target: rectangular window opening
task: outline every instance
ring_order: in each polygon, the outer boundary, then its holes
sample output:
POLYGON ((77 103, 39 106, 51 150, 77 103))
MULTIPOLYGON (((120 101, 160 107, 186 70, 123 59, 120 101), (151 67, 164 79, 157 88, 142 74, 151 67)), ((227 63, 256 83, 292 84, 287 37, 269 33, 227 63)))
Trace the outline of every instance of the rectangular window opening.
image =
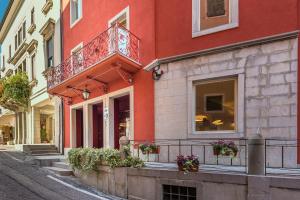
POLYGON ((236 89, 236 79, 225 79, 223 80, 219 80, 208 82, 200 82, 195 84, 195 114, 194 119, 195 123, 195 131, 236 131, 236 89))
POLYGON ((192 200, 196 200, 197 195, 195 187, 178 186, 172 185, 163 185, 163 198, 161 199, 166 200, 181 199, 192 200))

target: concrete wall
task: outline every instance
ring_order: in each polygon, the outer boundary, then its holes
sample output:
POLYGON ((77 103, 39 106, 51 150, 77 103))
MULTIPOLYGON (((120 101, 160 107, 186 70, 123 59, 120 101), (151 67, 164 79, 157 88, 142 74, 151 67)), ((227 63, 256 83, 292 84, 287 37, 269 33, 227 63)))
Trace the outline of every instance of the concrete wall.
POLYGON ((169 185, 195 187, 197 194, 197 200, 217 200, 221 199, 226 200, 280 200, 285 199, 294 200, 298 200, 300 195, 300 179, 296 178, 284 177, 258 176, 248 176, 244 174, 235 174, 215 172, 207 172, 201 171, 197 173, 192 173, 186 174, 173 169, 146 169, 122 168, 110 169, 106 166, 101 166, 99 173, 94 172, 86 174, 80 174, 78 171, 74 174, 81 179, 85 183, 96 188, 105 193, 115 195, 124 198, 139 200, 155 200, 162 199, 162 185, 169 185))

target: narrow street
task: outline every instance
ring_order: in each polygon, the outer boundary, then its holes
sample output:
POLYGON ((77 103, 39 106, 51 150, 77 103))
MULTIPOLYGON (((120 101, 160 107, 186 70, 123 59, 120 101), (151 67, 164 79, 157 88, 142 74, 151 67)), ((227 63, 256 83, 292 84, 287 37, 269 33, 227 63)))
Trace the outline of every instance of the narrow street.
POLYGON ((6 151, 0 151, 0 200, 38 200, 42 199, 49 200, 77 200, 116 199, 104 196, 102 197, 80 188, 75 187, 70 184, 67 184, 63 181, 55 181, 61 179, 55 178, 53 174, 48 173, 47 171, 43 169, 33 165, 28 162, 23 162, 26 158, 22 153, 6 151))

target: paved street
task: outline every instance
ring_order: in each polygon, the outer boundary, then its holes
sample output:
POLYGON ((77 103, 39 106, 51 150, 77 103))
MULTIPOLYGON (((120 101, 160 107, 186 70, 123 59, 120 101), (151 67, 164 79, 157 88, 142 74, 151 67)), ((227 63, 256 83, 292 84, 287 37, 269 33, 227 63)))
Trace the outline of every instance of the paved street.
POLYGON ((65 184, 64 185, 65 181, 61 182, 57 181, 61 177, 56 177, 45 170, 24 161, 26 158, 23 154, 15 152, 7 151, 0 151, 0 200, 37 200, 41 199, 50 200, 77 200, 116 199, 111 197, 103 197, 97 196, 93 193, 84 189, 72 186, 70 183, 65 184))

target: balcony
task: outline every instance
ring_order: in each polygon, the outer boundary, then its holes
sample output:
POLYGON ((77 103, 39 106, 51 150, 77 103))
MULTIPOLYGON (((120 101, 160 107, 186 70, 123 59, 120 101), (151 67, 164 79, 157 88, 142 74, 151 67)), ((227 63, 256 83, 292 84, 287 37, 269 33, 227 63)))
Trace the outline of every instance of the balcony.
POLYGON ((48 68, 45 72, 45 74, 47 81, 48 93, 64 97, 71 97, 79 95, 78 93, 84 89, 91 90, 97 87, 105 88, 107 89, 109 84, 114 81, 120 79, 132 83, 134 74, 141 68, 139 51, 140 39, 123 27, 117 24, 116 24, 100 34, 87 44, 84 46, 58 66, 48 68))

